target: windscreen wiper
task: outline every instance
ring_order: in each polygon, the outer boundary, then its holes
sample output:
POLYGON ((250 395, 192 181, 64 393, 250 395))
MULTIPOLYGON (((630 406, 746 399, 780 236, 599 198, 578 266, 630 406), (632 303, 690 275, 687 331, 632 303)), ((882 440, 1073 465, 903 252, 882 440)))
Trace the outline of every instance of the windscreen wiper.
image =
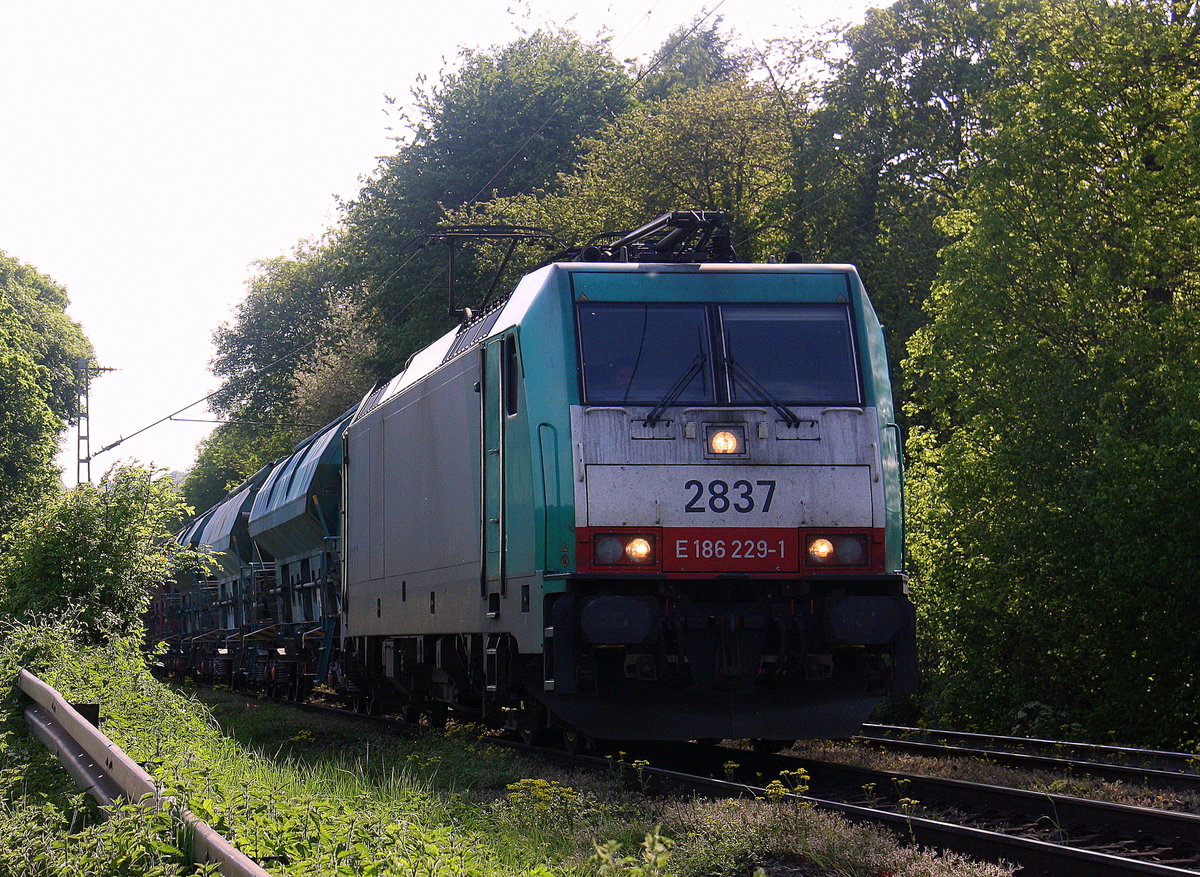
POLYGON ((800 426, 801 420, 772 393, 731 357, 726 357, 725 361, 731 377, 751 391, 758 398, 764 400, 782 417, 785 423, 794 428, 800 426))
POLYGON ((704 367, 706 360, 705 354, 698 354, 689 367, 683 374, 672 386, 664 397, 649 413, 643 422, 643 427, 650 428, 657 424, 666 408, 673 404, 701 371, 704 367))

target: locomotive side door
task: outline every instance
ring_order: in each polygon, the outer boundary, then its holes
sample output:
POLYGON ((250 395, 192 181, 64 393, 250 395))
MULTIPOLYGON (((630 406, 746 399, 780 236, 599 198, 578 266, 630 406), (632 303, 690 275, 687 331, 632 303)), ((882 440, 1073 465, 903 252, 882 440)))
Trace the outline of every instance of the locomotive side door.
POLYGON ((481 538, 482 546, 481 595, 487 602, 488 616, 497 617, 500 609, 500 601, 506 594, 505 543, 505 489, 504 485, 507 400, 514 388, 508 386, 511 379, 509 364, 515 357, 515 339, 511 333, 489 341, 484 347, 483 381, 481 390, 482 464, 481 506, 482 516, 481 538))

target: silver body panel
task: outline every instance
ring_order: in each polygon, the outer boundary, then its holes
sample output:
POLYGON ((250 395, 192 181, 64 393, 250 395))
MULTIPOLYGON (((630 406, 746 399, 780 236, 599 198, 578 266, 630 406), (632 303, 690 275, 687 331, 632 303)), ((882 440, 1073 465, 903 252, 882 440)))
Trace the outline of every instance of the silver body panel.
POLYGON ((648 429, 644 424, 649 409, 573 406, 571 410, 574 456, 576 522, 579 527, 632 526, 696 527, 884 527, 885 515, 876 413, 873 408, 798 408, 799 428, 787 424, 770 408, 686 408, 666 412, 669 418, 648 429), (730 492, 730 506, 718 513, 703 502, 692 502, 696 490, 687 486, 691 480, 745 482, 759 492, 756 499, 730 492), (742 427, 747 450, 737 457, 707 453, 706 428, 715 425, 742 427), (771 505, 766 509, 758 480, 773 482, 771 505))
POLYGON ((485 606, 480 596, 480 398, 475 388, 482 376, 479 356, 464 356, 394 396, 349 427, 347 434, 345 530, 345 636, 470 632, 484 630, 485 606))

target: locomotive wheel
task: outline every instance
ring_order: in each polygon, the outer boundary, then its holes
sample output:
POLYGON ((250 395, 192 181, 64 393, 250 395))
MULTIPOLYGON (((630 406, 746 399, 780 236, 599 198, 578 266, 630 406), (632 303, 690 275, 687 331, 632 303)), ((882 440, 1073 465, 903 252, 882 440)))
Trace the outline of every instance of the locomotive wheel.
POLYGON ((555 746, 558 736, 549 724, 549 716, 545 708, 537 704, 522 703, 521 710, 516 719, 516 729, 519 738, 524 745, 530 746, 551 747, 555 746))
POLYGON ((549 728, 542 727, 521 729, 518 733, 522 743, 527 746, 534 746, 543 747, 553 744, 552 735, 549 728))
POLYGON ((292 696, 296 702, 302 702, 306 701, 312 692, 313 686, 313 682, 305 676, 298 674, 292 688, 293 693, 292 696))
POLYGON ((361 688, 352 694, 351 701, 351 707, 354 712, 369 716, 375 714, 375 700, 372 695, 372 691, 361 688))
POLYGON ((571 755, 576 755, 581 754, 589 748, 591 743, 590 738, 576 731, 569 729, 563 729, 561 733, 561 744, 564 751, 571 755))

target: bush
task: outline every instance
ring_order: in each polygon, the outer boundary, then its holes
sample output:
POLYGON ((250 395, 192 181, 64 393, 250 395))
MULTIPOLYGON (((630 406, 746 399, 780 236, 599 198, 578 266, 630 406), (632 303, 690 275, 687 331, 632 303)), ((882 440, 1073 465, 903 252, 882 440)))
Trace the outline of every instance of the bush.
POLYGON ((171 539, 170 526, 186 512, 183 500, 169 480, 153 469, 130 466, 110 469, 97 485, 85 484, 52 498, 6 534, 0 546, 0 613, 17 619, 59 614, 70 609, 83 639, 94 643, 139 632, 152 589, 186 564, 204 563, 203 557, 191 549, 183 549, 171 539))

